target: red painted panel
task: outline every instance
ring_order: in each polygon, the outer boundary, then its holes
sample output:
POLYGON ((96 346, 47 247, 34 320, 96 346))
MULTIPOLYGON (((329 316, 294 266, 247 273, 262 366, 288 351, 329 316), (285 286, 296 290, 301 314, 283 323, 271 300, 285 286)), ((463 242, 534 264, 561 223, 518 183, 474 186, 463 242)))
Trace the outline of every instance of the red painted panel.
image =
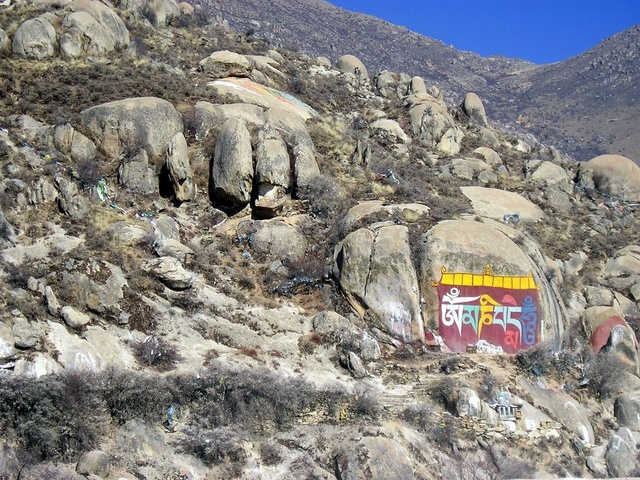
POLYGON ((446 285, 441 283, 437 285, 440 303, 439 320, 439 332, 447 346, 452 350, 458 352, 466 351, 467 345, 474 345, 482 340, 494 346, 500 346, 505 353, 513 354, 537 344, 539 335, 538 308, 538 291, 534 289, 515 289, 479 286, 446 285))
POLYGON ((617 325, 628 326, 625 320, 621 317, 617 315, 612 315, 594 330, 590 338, 590 343, 593 349, 597 354, 608 342, 613 327, 617 325))

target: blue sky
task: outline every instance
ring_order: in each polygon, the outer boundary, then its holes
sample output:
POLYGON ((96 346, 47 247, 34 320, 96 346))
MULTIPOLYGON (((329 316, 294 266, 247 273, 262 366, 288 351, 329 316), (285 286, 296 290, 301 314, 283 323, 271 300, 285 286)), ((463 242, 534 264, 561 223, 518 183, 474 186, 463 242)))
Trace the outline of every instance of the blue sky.
POLYGON ((549 63, 563 60, 588 50, 605 38, 640 23, 640 0, 420 0, 328 0, 331 4, 353 11, 370 14, 422 34, 442 41, 460 50, 474 51, 484 56, 497 55, 520 58, 537 63, 549 63))

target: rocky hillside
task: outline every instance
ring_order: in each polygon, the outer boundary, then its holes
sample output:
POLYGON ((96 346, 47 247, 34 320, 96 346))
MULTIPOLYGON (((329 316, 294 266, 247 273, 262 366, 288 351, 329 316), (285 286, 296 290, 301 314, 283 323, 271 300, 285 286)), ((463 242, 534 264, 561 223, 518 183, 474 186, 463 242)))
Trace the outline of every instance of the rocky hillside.
POLYGON ((188 3, 75 0, 11 4, 0 9, 0 222, 0 477, 25 479, 392 478, 400 479, 607 478, 638 475, 640 387, 637 333, 640 328, 640 168, 626 157, 605 154, 579 164, 530 135, 526 140, 498 127, 478 93, 466 90, 452 108, 439 87, 415 72, 380 72, 354 55, 314 59, 270 44, 250 31, 229 29, 220 20, 209 22, 188 3))
MULTIPOLYGON (((449 106, 459 102, 466 92, 475 91, 485 100, 487 111, 494 120, 521 133, 532 133, 580 162, 599 154, 622 154, 640 163, 640 150, 634 140, 640 133, 640 125, 635 117, 638 106, 638 87, 639 83, 637 53, 640 29, 636 26, 607 39, 587 52, 562 62, 540 66, 517 59, 495 56, 484 58, 472 52, 460 51, 435 39, 423 36, 373 17, 343 10, 322 0, 307 0, 262 2, 258 0, 218 0, 202 2, 203 10, 244 33, 249 32, 267 39, 274 44, 296 49, 313 57, 323 55, 334 61, 343 54, 354 54, 375 72, 385 69, 422 76, 429 84, 439 86, 449 106)), ((465 19, 452 19, 451 28, 464 28, 465 19)))

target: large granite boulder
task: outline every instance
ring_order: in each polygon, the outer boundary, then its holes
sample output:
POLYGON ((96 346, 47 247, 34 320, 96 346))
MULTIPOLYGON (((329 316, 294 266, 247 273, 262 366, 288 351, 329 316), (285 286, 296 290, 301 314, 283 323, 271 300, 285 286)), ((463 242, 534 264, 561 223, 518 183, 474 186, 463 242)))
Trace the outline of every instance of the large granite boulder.
POLYGON ((85 453, 81 456, 76 465, 76 472, 84 476, 93 475, 106 479, 109 475, 111 464, 109 457, 104 451, 94 450, 85 453))
POLYGON ((424 310, 429 327, 440 330, 448 347, 456 351, 464 351, 468 345, 483 341, 501 347, 505 352, 512 353, 528 348, 542 340, 551 340, 557 345, 561 343, 566 321, 566 313, 556 284, 545 276, 547 265, 537 243, 524 239, 514 228, 492 221, 485 223, 468 220, 447 220, 439 223, 425 234, 420 252, 420 282, 425 303, 424 310), (513 241, 520 238, 518 245, 513 241))
POLYGON ((288 225, 283 220, 265 220, 251 223, 256 230, 249 238, 249 243, 252 249, 258 252, 269 255, 273 255, 285 261, 298 261, 302 260, 305 254, 307 246, 307 242, 304 236, 295 227, 288 225))
POLYGON ((212 81, 206 85, 216 93, 225 96, 238 102, 257 105, 266 109, 273 108, 277 108, 286 110, 288 116, 295 115, 305 120, 317 116, 315 110, 295 97, 285 92, 261 85, 246 78, 237 78, 229 77, 212 81))
POLYGON ((59 364, 66 368, 76 370, 86 370, 95 372, 101 370, 105 365, 104 359, 100 354, 88 341, 68 332, 64 325, 52 322, 48 322, 49 328, 48 340, 59 354, 56 359, 59 364))
POLYGON ((178 132, 171 140, 167 148, 166 164, 170 182, 176 199, 180 202, 190 201, 194 199, 195 195, 195 185, 188 155, 188 148, 186 140, 182 132, 178 132))
POLYGON ((244 122, 237 119, 230 119, 223 126, 216 142, 213 161, 211 167, 211 180, 213 200, 225 207, 232 207, 243 206, 249 203, 251 199, 253 177, 254 173, 251 140, 250 134, 244 122))
POLYGON ((168 101, 153 97, 141 97, 115 101, 92 107, 81 112, 81 121, 94 140, 108 155, 116 157, 122 153, 136 152, 141 148, 145 149, 151 158, 155 159, 164 155, 169 143, 176 133, 183 132, 183 124, 181 115, 168 101))
POLYGON ((57 40, 56 32, 53 26, 46 17, 42 16, 37 18, 28 20, 21 24, 14 35, 12 46, 13 52, 17 55, 37 60, 41 60, 55 55, 57 40))
POLYGON ((214 78, 235 77, 248 77, 252 69, 252 64, 245 56, 234 52, 224 50, 214 52, 208 57, 199 62, 199 68, 205 73, 214 78))
POLYGON ((347 73, 354 74, 360 77, 367 78, 369 77, 368 71, 362 62, 356 57, 352 55, 342 55, 336 62, 336 68, 343 73, 347 73))
POLYGON ((127 188, 133 192, 145 195, 150 195, 158 192, 159 186, 159 181, 158 176, 154 169, 149 164, 149 159, 146 150, 142 149, 131 158, 125 159, 118 167, 118 183, 122 186, 127 188))
POLYGON ((249 103, 238 103, 218 105, 203 101, 198 101, 195 106, 195 122, 196 138, 203 141, 213 129, 220 126, 230 119, 235 118, 243 121, 249 127, 262 127, 265 123, 264 107, 249 103))
POLYGON ((63 32, 60 36, 60 51, 63 57, 69 59, 79 57, 83 55, 102 55, 117 49, 122 49, 130 44, 130 35, 123 21, 112 8, 101 2, 90 0, 74 0, 67 8, 71 12, 63 18, 61 27, 63 32))
POLYGON ((619 426, 628 428, 634 431, 640 431, 640 392, 630 392, 619 396, 614 403, 614 414, 619 426))
POLYGON ((484 107, 482 102, 476 93, 467 93, 460 108, 468 118, 471 123, 484 127, 488 126, 488 123, 484 107))
POLYGON ((550 389, 542 388, 523 378, 518 382, 530 396, 532 400, 532 404, 537 407, 542 409, 554 419, 564 425, 564 427, 578 435, 578 438, 585 444, 593 445, 595 441, 595 437, 592 425, 589 420, 590 416, 590 412, 571 397, 565 393, 560 391, 550 389))
POLYGON ((184 290, 189 288, 193 285, 194 275, 190 272, 182 267, 182 263, 177 259, 173 257, 161 257, 161 258, 150 260, 145 262, 141 265, 141 269, 154 275, 169 288, 173 290, 184 290))
POLYGON ((536 205, 515 192, 511 192, 504 190, 474 186, 461 187, 462 193, 471 201, 474 212, 478 215, 500 221, 508 221, 516 214, 519 222, 524 222, 531 223, 539 221, 544 218, 544 212, 536 205))
POLYGON ((419 292, 417 275, 412 263, 407 227, 382 223, 359 229, 349 234, 335 247, 333 273, 351 304, 362 316, 367 308, 373 313, 372 320, 376 326, 403 341, 424 340, 424 332, 419 305, 419 292))
POLYGON ((631 160, 625 157, 618 155, 601 155, 581 164, 580 168, 581 176, 590 170, 594 186, 601 192, 617 197, 621 199, 635 202, 640 201, 640 167, 631 160))
POLYGON ((628 428, 621 428, 612 435, 606 448, 605 458, 608 472, 611 477, 627 477, 635 471, 637 467, 636 463, 637 445, 637 441, 633 433, 628 428))

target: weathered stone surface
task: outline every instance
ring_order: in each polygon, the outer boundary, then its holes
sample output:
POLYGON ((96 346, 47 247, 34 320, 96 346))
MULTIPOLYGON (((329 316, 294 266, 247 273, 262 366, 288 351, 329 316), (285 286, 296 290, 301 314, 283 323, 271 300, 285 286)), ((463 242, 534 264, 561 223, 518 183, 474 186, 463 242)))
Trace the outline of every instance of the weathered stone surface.
POLYGON ((577 434, 580 439, 585 443, 590 445, 594 444, 595 438, 592 426, 589 420, 589 411, 584 408, 574 399, 563 392, 541 388, 522 378, 519 383, 532 398, 534 406, 542 407, 550 416, 561 423, 568 429, 577 434))
POLYGON ((13 358, 15 355, 15 347, 14 349, 15 341, 14 336, 11 328, 7 324, 0 322, 0 361, 4 361, 13 358))
POLYGON ((251 199, 253 176, 253 164, 251 138, 244 122, 236 119, 231 119, 224 124, 216 143, 213 162, 211 168, 211 179, 213 200, 225 206, 240 206, 248 204, 251 199))
POLYGON ((479 174, 486 171, 490 171, 490 166, 482 160, 473 158, 457 158, 451 161, 451 173, 456 177, 465 180, 472 180, 480 175, 479 174))
POLYGON ((614 297, 612 292, 608 289, 600 287, 588 286, 585 289, 585 295, 587 302, 587 306, 591 307, 594 306, 612 306, 614 297))
POLYGON ((158 176, 154 169, 149 164, 149 159, 146 150, 140 149, 136 155, 129 159, 125 159, 118 167, 118 183, 136 193, 144 195, 151 195, 158 192, 159 184, 158 176))
POLYGON ((640 201, 640 167, 631 160, 625 157, 617 155, 600 155, 586 162, 581 163, 580 168, 581 175, 591 170, 591 174, 595 187, 599 190, 607 194, 627 200, 634 201, 640 201))
POLYGON ((182 116, 168 101, 153 97, 142 97, 115 101, 92 107, 81 112, 81 123, 87 128, 94 140, 108 155, 117 156, 123 151, 136 152, 141 148, 145 149, 151 158, 157 158, 165 154, 168 145, 175 134, 183 130, 182 116))
POLYGON ((474 153, 482 157, 487 164, 493 167, 503 164, 502 160, 500 156, 496 151, 491 148, 487 147, 479 147, 474 150, 473 154, 474 153))
POLYGON ((518 235, 511 228, 500 224, 489 224, 466 220, 447 220, 439 223, 423 236, 423 247, 420 254, 422 296, 425 300, 425 308, 433 318, 438 318, 437 307, 439 300, 430 283, 440 279, 443 266, 450 272, 466 272, 483 273, 486 264, 490 264, 494 275, 533 276, 535 283, 540 289, 538 295, 538 322, 545 325, 544 337, 556 343, 561 341, 566 319, 566 314, 555 285, 549 282, 544 273, 548 267, 537 244, 524 242, 521 248, 509 237, 518 235))
POLYGON ((351 230, 353 226, 367 217, 377 215, 381 212, 385 212, 391 219, 391 216, 399 216, 404 222, 411 223, 417 221, 429 215, 430 208, 425 205, 415 203, 409 204, 388 204, 379 200, 373 200, 371 201, 363 201, 350 208, 344 219, 344 227, 345 231, 351 230))
POLYGON ((461 148, 461 144, 460 143, 464 137, 464 132, 460 128, 456 127, 452 127, 447 130, 442 137, 436 146, 437 150, 447 155, 455 155, 459 153, 461 148))
POLYGON ((104 451, 94 450, 83 454, 78 461, 76 465, 76 472, 82 475, 94 475, 106 479, 109 475, 111 465, 109 457, 104 451))
POLYGON ((49 357, 39 352, 34 352, 30 359, 21 358, 15 361, 14 373, 17 375, 23 375, 36 378, 47 375, 58 373, 63 369, 59 364, 49 357))
MULTIPOLYGON (((174 18, 180 18, 181 10, 175 0, 147 0, 144 10, 145 17, 155 26, 164 26, 169 25, 174 18)), ((193 7, 191 7, 191 12, 193 12, 193 7)))
POLYGON ((12 46, 14 54, 33 59, 39 60, 54 56, 56 45, 56 33, 52 24, 44 17, 27 20, 21 24, 14 35, 12 46))
POLYGON ((286 111, 288 116, 294 115, 305 120, 317 116, 317 113, 308 105, 296 98, 284 92, 271 88, 267 88, 257 83, 245 78, 236 78, 231 77, 217 80, 208 83, 207 86, 218 94, 223 95, 235 100, 236 102, 257 105, 266 109, 277 108, 286 111))
POLYGON ((10 51, 11 49, 11 42, 5 30, 1 29, 0 30, 0 53, 5 53, 10 51))
POLYGON ((195 106, 195 120, 196 138, 200 140, 205 139, 211 130, 216 127, 220 126, 230 119, 235 118, 243 121, 248 127, 262 127, 265 123, 264 108, 254 104, 244 103, 239 103, 220 105, 216 105, 203 101, 198 101, 195 106))
POLYGON ((49 329, 48 339, 59 353, 56 361, 66 368, 76 370, 100 371, 105 365, 104 360, 97 350, 85 340, 80 338, 76 335, 69 333, 64 325, 48 321, 49 329))
POLYGON ((420 311, 417 276, 411 261, 411 254, 408 242, 408 231, 406 227, 382 224, 368 228, 363 228, 349 234, 335 247, 333 272, 352 305, 370 309, 374 314, 377 326, 403 341, 424 340, 424 333, 420 311))
POLYGON ((99 273, 102 277, 108 271, 108 277, 104 284, 93 280, 83 273, 66 271, 62 273, 62 288, 66 288, 74 293, 78 301, 92 312, 102 313, 119 308, 119 302, 124 297, 123 288, 127 283, 126 279, 120 267, 107 262, 97 263, 92 266, 93 273, 99 273))
POLYGON ((14 338, 14 343, 17 348, 26 349, 32 348, 37 345, 40 338, 40 332, 36 325, 30 322, 21 314, 14 317, 12 331, 14 338))
POLYGON ((97 152, 95 144, 88 138, 79 132, 74 131, 70 150, 70 154, 73 160, 77 163, 89 162, 95 159, 97 152))
POLYGON ((411 138, 403 131, 397 121, 389 119, 379 119, 372 123, 368 126, 375 136, 378 136, 382 141, 390 144, 399 143, 403 143, 407 144, 411 142, 411 138))
POLYGON ((428 100, 415 105, 410 108, 410 114, 413 131, 418 137, 421 144, 430 147, 435 147, 441 140, 443 136, 450 128, 454 127, 455 123, 448 111, 447 108, 439 104, 434 100, 428 100))
POLYGON ((145 240, 145 239, 150 233, 150 231, 139 226, 131 225, 124 221, 120 221, 112 224, 106 229, 105 233, 115 240, 131 245, 139 243, 145 240))
POLYGON ((362 62, 356 57, 352 55, 342 55, 337 61, 335 66, 340 72, 354 74, 363 78, 368 78, 369 76, 368 72, 366 68, 362 62))
POLYGON ((50 286, 45 286, 45 304, 46 302, 48 312, 52 315, 57 316, 61 307, 53 290, 50 286))
POLYGON ((462 192, 471 202, 475 213, 484 217, 491 218, 499 221, 503 221, 505 215, 509 215, 518 214, 520 222, 536 222, 544 219, 544 213, 538 206, 516 193, 498 189, 472 186, 461 187, 462 192))
POLYGON ((199 62, 199 68, 205 73, 214 78, 237 77, 248 77, 252 68, 251 62, 243 55, 233 52, 224 50, 214 52, 208 57, 199 62))
POLYGON ((166 161, 169 177, 176 200, 182 202, 194 200, 195 195, 195 185, 188 155, 188 149, 186 140, 182 132, 178 132, 171 140, 167 148, 167 157, 166 161))
POLYGON ((258 195, 265 195, 277 185, 286 189, 290 188, 291 167, 291 163, 285 142, 280 138, 271 138, 260 141, 256 146, 256 167, 255 172, 256 176, 255 180, 258 185, 258 195))
POLYGON ((173 290, 184 290, 190 288, 193 283, 193 274, 183 268, 181 262, 175 258, 171 257, 162 257, 162 258, 146 261, 141 266, 142 269, 155 275, 163 283, 169 288, 173 290))
POLYGON ((460 389, 457 394, 456 401, 456 409, 460 417, 479 417, 481 414, 482 408, 480 399, 474 390, 465 387, 460 389))
POLYGON ((627 428, 621 428, 611 436, 607 448, 605 458, 608 471, 611 477, 628 477, 636 467, 635 457, 636 455, 636 449, 635 447, 637 443, 632 433, 627 428))
POLYGON ((61 309, 60 313, 65 322, 69 327, 74 328, 80 328, 86 325, 91 322, 91 317, 84 313, 71 306, 66 306, 61 309))
POLYGON ((413 468, 410 461, 410 457, 403 447, 394 440, 382 437, 364 437, 362 442, 368 452, 365 471, 370 472, 371 478, 380 479, 394 479, 412 480, 414 476, 413 468))
POLYGON ((619 396, 616 400, 614 406, 614 414, 619 426, 628 428, 634 431, 640 431, 640 392, 631 392, 619 396))
POLYGON ((194 255, 194 251, 177 240, 168 238, 159 238, 154 245, 154 250, 157 255, 161 257, 171 257, 175 258, 184 264, 188 263, 188 259, 194 255))
POLYGON ((75 183, 60 175, 59 175, 54 179, 59 192, 58 201, 58 205, 61 211, 75 220, 83 219, 87 215, 89 206, 87 200, 80 195, 76 184, 75 183))
POLYGON ((366 377, 367 373, 361 360, 356 353, 350 351, 340 356, 341 362, 344 366, 354 378, 359 379, 366 377))
POLYGON ((249 239, 249 243, 252 249, 258 252, 278 257, 284 260, 293 260, 298 261, 304 258, 307 246, 307 242, 304 236, 294 227, 287 225, 283 220, 264 220, 251 223, 256 228, 256 232, 251 235, 249 239))
POLYGON ((469 118, 470 122, 484 127, 488 126, 488 123, 484 107, 480 98, 474 93, 467 93, 461 106, 463 111, 469 118))
POLYGON ((76 58, 85 55, 103 55, 117 49, 120 49, 129 45, 130 39, 129 33, 124 23, 114 11, 106 5, 100 2, 89 0, 75 0, 67 7, 71 12, 62 19, 60 42, 60 51, 63 57, 67 59, 76 58))
POLYGON ((375 338, 366 332, 356 326, 346 318, 333 311, 324 311, 315 315, 312 320, 314 330, 318 333, 331 336, 336 342, 339 348, 357 353, 362 360, 366 362, 379 360, 381 356, 381 350, 379 345, 375 338))
POLYGON ((566 171, 561 167, 549 161, 545 161, 540 163, 529 176, 531 180, 545 185, 568 184, 569 182, 569 177, 566 171))

